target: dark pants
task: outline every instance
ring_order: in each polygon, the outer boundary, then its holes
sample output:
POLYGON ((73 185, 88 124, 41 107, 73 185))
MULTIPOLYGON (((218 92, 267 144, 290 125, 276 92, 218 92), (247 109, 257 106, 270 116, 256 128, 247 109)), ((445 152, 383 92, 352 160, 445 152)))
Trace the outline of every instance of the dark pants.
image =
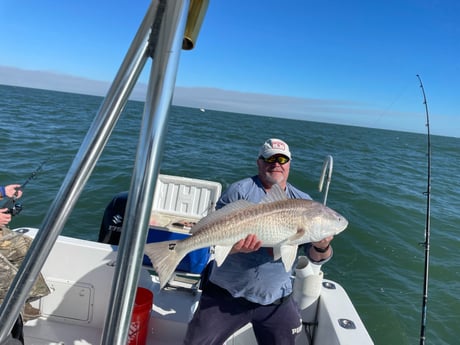
POLYGON ((206 286, 201 297, 199 306, 188 327, 184 343, 186 345, 221 345, 236 331, 248 323, 252 323, 255 336, 259 345, 294 345, 296 337, 300 333, 302 326, 301 319, 298 308, 292 298, 286 298, 266 306, 250 302, 242 298, 234 298, 225 290, 209 282, 206 286))

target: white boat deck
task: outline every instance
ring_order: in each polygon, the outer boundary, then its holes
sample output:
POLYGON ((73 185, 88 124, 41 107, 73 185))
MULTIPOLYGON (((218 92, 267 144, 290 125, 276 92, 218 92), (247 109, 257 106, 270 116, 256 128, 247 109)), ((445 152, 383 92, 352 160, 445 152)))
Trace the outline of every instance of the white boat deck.
MULTIPOLYGON (((51 252, 42 272, 51 290, 51 294, 34 303, 42 312, 41 318, 27 322, 24 328, 26 345, 75 345, 100 344, 105 315, 107 311, 116 255, 115 246, 61 236, 51 252)), ((151 274, 144 268, 138 285, 151 289, 154 295, 147 333, 147 344, 164 345, 182 344, 188 323, 201 294, 193 285, 178 278, 175 284, 178 288, 166 288, 160 292, 157 277, 151 274)), ((318 326, 315 337, 322 340, 317 343, 331 345, 358 344, 365 345, 373 343, 344 289, 337 283, 325 280, 319 301, 318 326), (356 328, 347 329, 338 325, 341 319, 352 321, 356 328)), ((251 326, 248 325, 227 341, 226 345, 249 345, 256 344, 251 326)), ((316 303, 303 311, 303 321, 314 321, 316 303)), ((297 344, 309 344, 303 332, 297 344)), ((34 236, 36 229, 30 229, 29 234, 34 236)))

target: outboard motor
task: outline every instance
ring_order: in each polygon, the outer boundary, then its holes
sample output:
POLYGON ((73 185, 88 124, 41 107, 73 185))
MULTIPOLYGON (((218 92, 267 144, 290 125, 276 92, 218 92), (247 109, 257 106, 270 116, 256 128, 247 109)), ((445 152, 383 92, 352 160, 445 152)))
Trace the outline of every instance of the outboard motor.
POLYGON ((126 206, 127 202, 128 192, 126 191, 116 194, 106 208, 104 214, 101 224, 98 240, 100 242, 115 245, 119 244, 126 206))

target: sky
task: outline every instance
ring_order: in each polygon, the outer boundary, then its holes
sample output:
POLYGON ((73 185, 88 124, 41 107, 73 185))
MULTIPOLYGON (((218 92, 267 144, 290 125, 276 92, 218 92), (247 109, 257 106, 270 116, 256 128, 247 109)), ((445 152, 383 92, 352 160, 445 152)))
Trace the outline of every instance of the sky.
MULTIPOLYGON (((460 1, 456 0, 284 0, 211 0, 195 49, 181 52, 173 104, 227 111, 422 133, 426 133, 426 115, 422 91, 416 75, 420 75, 425 90, 432 134, 460 137, 460 113, 457 103, 460 92, 460 1)), ((149 5, 149 0, 94 0, 64 1, 0 0, 0 83, 82 93, 105 95, 116 74, 149 5)), ((141 76, 133 98, 142 100, 148 79, 149 64, 141 76)))

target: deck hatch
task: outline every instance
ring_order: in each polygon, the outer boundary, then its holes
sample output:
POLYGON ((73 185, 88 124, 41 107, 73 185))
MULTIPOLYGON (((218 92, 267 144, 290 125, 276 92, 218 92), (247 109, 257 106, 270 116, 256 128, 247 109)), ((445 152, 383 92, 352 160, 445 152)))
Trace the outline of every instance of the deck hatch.
POLYGON ((55 279, 46 279, 51 292, 51 294, 45 297, 40 300, 40 309, 43 316, 55 320, 74 323, 74 322, 81 323, 81 322, 90 323, 92 319, 93 309, 94 287, 89 284, 81 282, 77 282, 55 279))

